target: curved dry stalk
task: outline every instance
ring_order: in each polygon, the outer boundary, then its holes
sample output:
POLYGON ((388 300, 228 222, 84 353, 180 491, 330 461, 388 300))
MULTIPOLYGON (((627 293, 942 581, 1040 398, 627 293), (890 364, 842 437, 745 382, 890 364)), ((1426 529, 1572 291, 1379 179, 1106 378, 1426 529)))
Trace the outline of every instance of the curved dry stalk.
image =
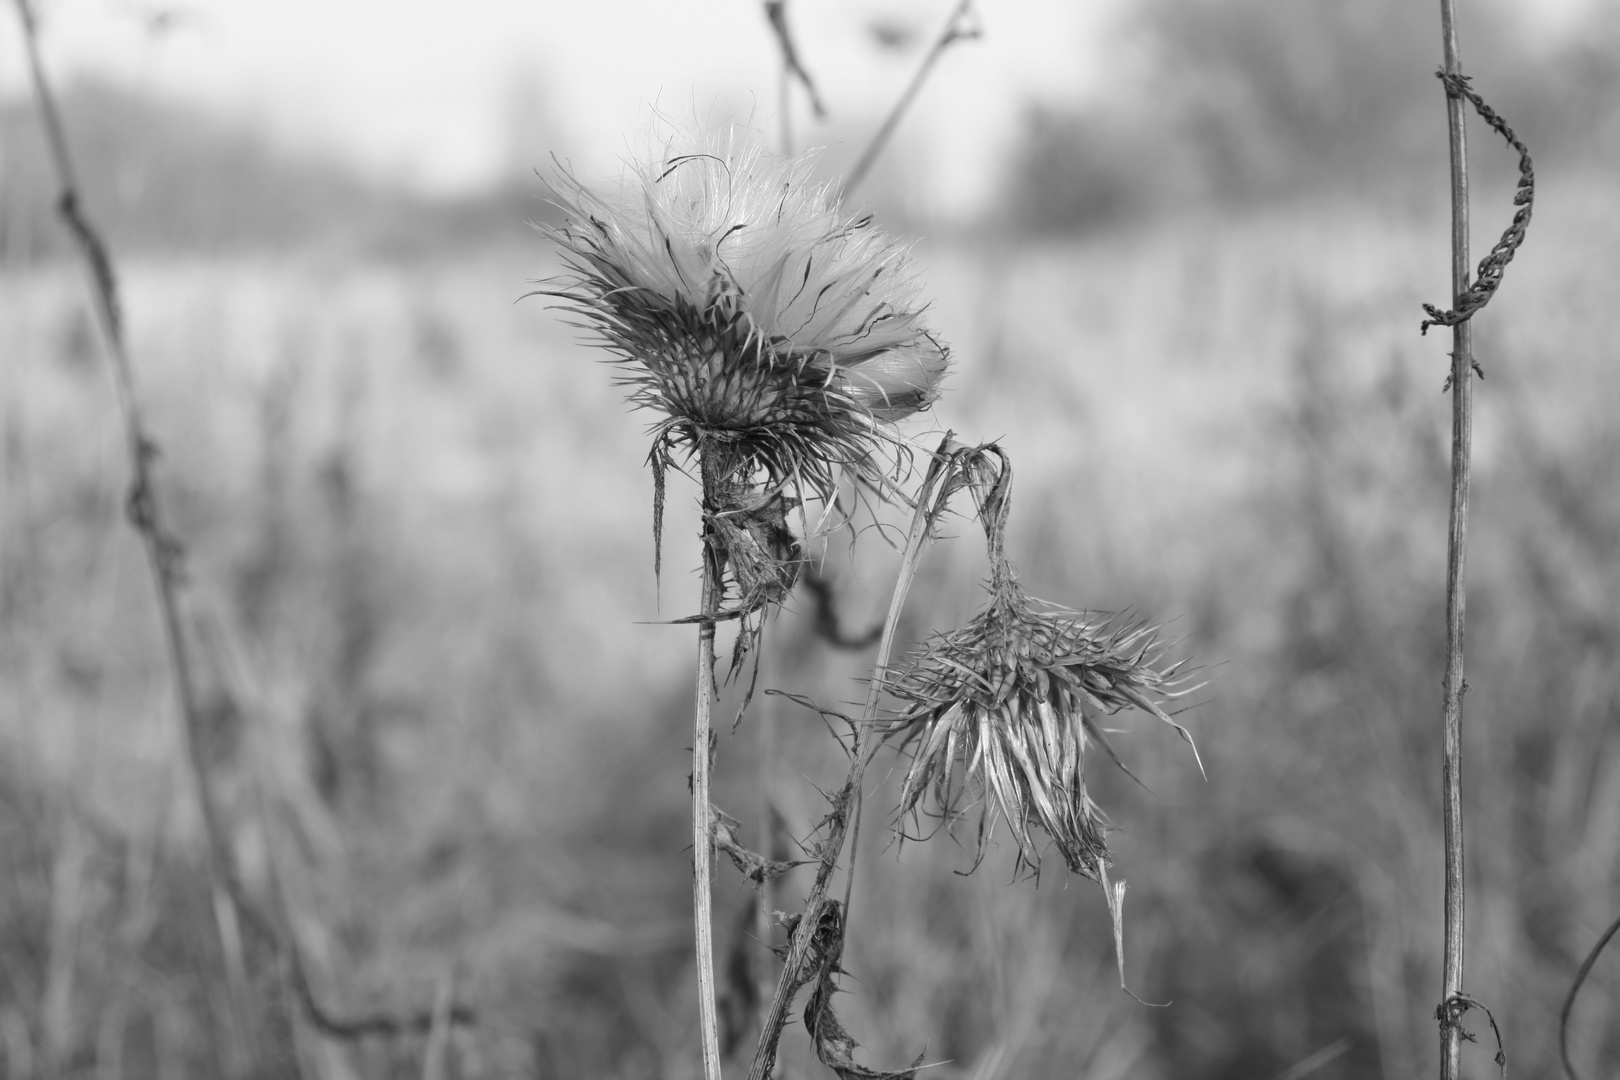
POLYGON ((783 156, 790 156, 793 152, 791 117, 791 86, 795 80, 804 87, 816 119, 825 119, 826 110, 812 78, 800 59, 796 45, 787 22, 786 0, 764 0, 764 10, 778 43, 782 63, 779 81, 779 104, 783 156))
POLYGON ((854 802, 850 820, 850 852, 847 865, 843 917, 847 927, 853 886, 861 815, 864 802, 864 773, 872 755, 879 703, 887 683, 889 660, 901 613, 918 568, 922 545, 931 534, 935 523, 951 490, 949 471, 955 466, 946 456, 954 441, 953 433, 947 432, 932 460, 923 484, 919 491, 890 606, 883 625, 868 694, 852 748, 855 763, 852 774, 854 802))
POLYGON ((940 34, 924 58, 918 70, 852 169, 843 189, 845 198, 864 180, 907 110, 917 95, 939 57, 952 45, 960 41, 972 40, 980 37, 980 30, 968 20, 972 10, 972 0, 960 0, 940 34))
POLYGON ((1560 1011, 1559 1022, 1559 1042, 1560 1056, 1564 1071, 1569 1080, 1580 1080, 1568 1053, 1568 1029, 1569 1021, 1578 993, 1601 953, 1620 930, 1620 918, 1617 918, 1607 929, 1589 953, 1577 973, 1560 1011))
POLYGON ((104 241, 82 211, 80 191, 63 124, 39 53, 36 15, 27 0, 13 0, 21 25, 37 107, 60 190, 57 209, 85 265, 99 335, 111 370, 131 473, 125 507, 127 518, 140 537, 154 587, 181 724, 180 730, 188 771, 196 791, 207 849, 216 925, 225 958, 237 1054, 245 1053, 247 983, 241 957, 239 887, 234 883, 224 830, 211 794, 201 745, 203 720, 179 606, 184 548, 165 522, 153 479, 153 466, 160 449, 146 427, 125 342, 116 273, 104 241))
MULTIPOLYGON (((208 780, 208 768, 202 752, 203 719, 194 673, 195 667, 180 608, 185 548, 165 522, 152 468, 160 452, 146 425, 125 340, 116 271, 104 241, 81 209, 81 197, 63 123, 38 50, 36 17, 27 0, 14 0, 21 24, 36 101, 60 189, 57 209, 85 264, 96 321, 112 374, 131 470, 125 513, 143 544, 154 585, 181 725, 187 768, 196 791, 207 851, 214 913, 231 985, 231 1013, 244 1038, 248 989, 242 958, 243 923, 288 960, 294 990, 313 1024, 327 1036, 350 1039, 374 1035, 391 1036, 429 1030, 432 1020, 427 1014, 403 1018, 381 1015, 352 1018, 337 1016, 325 1009, 313 993, 296 940, 284 941, 273 922, 250 901, 238 875, 208 780)), ((448 1023, 475 1024, 476 1014, 460 1005, 449 1008, 448 1023)))
POLYGON ((846 892, 843 904, 828 899, 829 886, 847 837, 858 821, 863 779, 872 751, 874 726, 899 618, 917 569, 921 549, 942 509, 941 492, 949 492, 948 475, 953 434, 948 431, 932 459, 915 499, 915 509, 879 645, 865 710, 854 730, 850 771, 843 786, 832 798, 832 808, 826 820, 827 837, 816 846, 817 875, 802 912, 792 929, 785 960, 764 1019, 747 1080, 766 1080, 774 1068, 776 1051, 793 997, 817 974, 816 958, 827 951, 829 934, 840 945, 853 878, 854 843, 846 873, 846 892))

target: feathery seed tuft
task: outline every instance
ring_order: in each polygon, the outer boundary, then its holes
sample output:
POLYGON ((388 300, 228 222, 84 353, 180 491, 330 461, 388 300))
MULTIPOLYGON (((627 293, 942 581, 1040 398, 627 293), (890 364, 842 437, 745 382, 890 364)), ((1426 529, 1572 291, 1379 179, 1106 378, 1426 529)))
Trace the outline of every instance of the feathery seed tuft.
POLYGON ((864 465, 872 454, 872 422, 892 422, 926 408, 936 399, 949 353, 927 330, 905 248, 876 228, 869 217, 845 218, 832 187, 810 180, 811 156, 779 160, 739 132, 641 165, 613 191, 596 192, 561 170, 554 182, 567 222, 547 232, 559 245, 571 275, 552 282, 548 294, 562 298, 622 363, 621 376, 633 403, 665 414, 657 429, 688 450, 719 441, 776 484, 802 483, 826 498, 833 492, 830 465, 864 465))
POLYGON ((925 409, 937 399, 949 352, 926 328, 906 249, 874 227, 870 217, 844 217, 833 188, 810 180, 811 158, 778 159, 740 131, 727 137, 688 139, 692 145, 640 164, 613 188, 597 192, 561 169, 552 182, 566 222, 544 230, 560 247, 567 272, 540 291, 559 299, 615 358, 632 404, 659 412, 649 461, 655 472, 655 541, 660 534, 664 471, 680 456, 701 458, 706 538, 730 573, 737 604, 729 614, 742 616, 782 598, 796 578, 803 555, 785 524, 785 513, 811 496, 832 503, 842 469, 873 478, 885 438, 877 428, 925 409))

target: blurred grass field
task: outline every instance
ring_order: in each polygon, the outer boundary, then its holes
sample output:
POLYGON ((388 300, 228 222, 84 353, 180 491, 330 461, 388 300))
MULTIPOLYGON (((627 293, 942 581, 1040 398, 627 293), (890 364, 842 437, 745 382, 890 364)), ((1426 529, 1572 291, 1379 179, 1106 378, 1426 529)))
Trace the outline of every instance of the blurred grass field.
MULTIPOLYGON (((1346 191, 1244 204, 1215 199, 1068 234, 990 228, 924 237, 917 249, 933 320, 957 364, 943 401, 911 434, 1001 440, 1017 467, 1011 546, 1032 595, 1165 621, 1210 680, 1186 715, 1210 775, 1155 721, 1124 716, 1118 745, 1150 792, 1101 765, 1093 773, 1128 883, 1124 958, 1137 1002, 1118 991, 1107 910, 1096 887, 1050 868, 1038 883, 1013 880, 1010 849, 965 878, 972 838, 897 844, 884 834, 896 778, 877 767, 840 1011, 871 1064, 897 1068, 925 1049, 931 1076, 1246 1080, 1414 1076, 1430 1066, 1441 975, 1440 735, 1449 401, 1441 392, 1449 334, 1417 335, 1422 305, 1447 293, 1447 224, 1435 204, 1346 191)), ((140 388, 161 446, 161 490, 187 548, 189 627, 202 658, 211 773, 249 893, 287 916, 326 1003, 337 1012, 420 1011, 450 992, 481 1016, 452 1034, 444 1076, 637 1077, 698 1076, 686 815, 692 632, 660 624, 696 604, 695 490, 672 482, 662 584, 655 582, 644 417, 627 413, 607 367, 529 287, 557 268, 546 243, 518 227, 474 243, 250 245, 186 252, 139 244, 119 262, 140 388)), ((198 823, 142 553, 124 521, 123 439, 76 266, 26 243, 0 267, 0 1077, 417 1076, 425 1039, 326 1041, 300 1017, 283 966, 248 937, 241 953, 252 1000, 233 1017, 198 823)), ((1531 236, 1475 330, 1479 358, 1467 705, 1468 991, 1493 1009, 1517 1075, 1555 1075, 1558 1009, 1576 968, 1620 903, 1620 368, 1603 319, 1620 305, 1620 230, 1611 171, 1574 164, 1543 171, 1531 236)), ((718 797, 758 847, 762 782, 788 836, 806 838, 843 771, 816 716, 769 696, 720 744, 718 797), (759 715, 773 713, 774 751, 760 762, 759 715)), ((869 656, 830 649, 802 591, 772 630, 764 683, 833 704, 858 696, 869 656)), ((914 641, 972 615, 984 566, 970 520, 929 552, 904 627, 914 641)), ((829 539, 825 569, 848 627, 881 618, 893 556, 870 530, 829 539)), ((1572 1022, 1573 1054, 1589 1078, 1620 1073, 1620 967, 1611 955, 1595 967, 1572 1022)), ((755 897, 722 864, 715 905, 727 1009, 747 1015, 755 897)), ((1476 186, 1477 250, 1508 217, 1506 188, 1476 186)), ((786 1038, 781 1076, 824 1075, 796 1025, 786 1038)), ((1493 1075, 1490 1027, 1474 1012, 1466 1075, 1493 1075)), ((787 876, 774 905, 793 911, 807 880, 787 876)))
MULTIPOLYGON (((847 1014, 875 1061, 907 1061, 925 1046, 947 1075, 1269 1076, 1328 1048, 1319 1076, 1410 1075, 1429 1053, 1439 937, 1438 726, 1447 433, 1444 342, 1414 332, 1445 250, 1439 221, 1391 222, 1349 204, 1330 215, 1283 211, 1189 218, 1087 241, 1042 244, 930 243, 919 252, 957 371, 936 423, 1006 444, 1018 468, 1013 543, 1031 591, 1064 602, 1165 617, 1212 679, 1188 717, 1210 769, 1206 784, 1172 736, 1132 721, 1123 746, 1152 795, 1099 771, 1128 881, 1127 964, 1147 1009, 1115 991, 1102 897, 1079 881, 1009 882, 1010 860, 960 879, 968 855, 950 844, 870 845, 847 1014)), ((447 971, 487 1020, 455 1041, 465 1075, 685 1075, 692 1066, 683 781, 690 633, 645 623, 686 612, 695 583, 673 568, 656 594, 640 418, 626 415, 606 371, 539 300, 513 302, 551 257, 539 242, 439 261, 334 263, 317 258, 129 261, 123 268, 131 330, 176 526, 187 541, 194 626, 209 672, 251 708, 214 708, 211 753, 250 885, 267 890, 268 844, 302 883, 296 911, 334 999, 349 1005, 426 1003, 447 971)), ((72 266, 8 272, 4 294, 4 519, 0 550, 8 884, 0 1010, 7 1076, 44 1069, 202 1076, 220 1054, 219 960, 210 951, 196 827, 140 553, 122 521, 121 439, 72 266)), ((1615 368, 1590 328, 1615 301, 1620 228, 1603 216, 1604 190, 1552 182, 1514 280, 1480 325, 1481 383, 1470 662, 1471 992, 1496 1008, 1515 1062, 1550 1063, 1554 1013, 1576 962, 1610 916, 1620 863, 1620 726, 1616 726, 1615 368)), ((815 718, 785 710, 772 783, 793 835, 804 836, 838 767, 815 718)), ((977 548, 967 521, 931 553, 911 614, 914 636, 955 625, 976 605, 977 548)), ((859 662, 830 655, 792 610, 768 661, 784 689, 849 699, 859 662)), ((1620 1061, 1612 1024, 1620 982, 1598 968, 1576 1020, 1587 1061, 1620 1061)), ((882 556, 851 564, 837 541, 828 558, 847 620, 868 622, 884 601, 882 556)), ((720 750, 724 805, 754 806, 756 745, 747 722, 720 750)), ((692 492, 675 488, 665 566, 689 564, 692 492)), ((369 1074, 408 1049, 365 1046, 321 1067, 369 1074)), ((718 888, 724 932, 749 895, 734 874, 718 888)), ((267 1004, 263 1039, 291 1039, 267 1004)))

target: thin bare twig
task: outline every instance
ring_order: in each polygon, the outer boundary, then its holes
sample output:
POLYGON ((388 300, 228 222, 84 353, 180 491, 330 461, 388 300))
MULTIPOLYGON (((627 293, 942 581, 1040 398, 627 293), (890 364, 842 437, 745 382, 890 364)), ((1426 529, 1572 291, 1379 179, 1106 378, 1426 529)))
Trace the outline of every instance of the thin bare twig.
POLYGON ((422 1080, 442 1080, 446 1076, 451 1034, 450 1014, 454 996, 455 972, 453 968, 446 970, 439 981, 432 1010, 432 1019, 423 1054, 422 1080))
POLYGON ((152 474, 160 449, 146 427, 125 342, 116 273, 106 245, 81 208, 81 195, 64 126, 39 53, 37 20, 28 0, 13 0, 21 23, 36 103, 59 184, 58 212, 83 260, 100 336, 111 369, 131 471, 125 508, 127 518, 141 539, 157 598, 172 681, 181 720, 181 736, 203 823, 219 935, 226 959, 237 1048, 245 1037, 245 977, 240 969, 235 904, 240 891, 233 882, 225 835, 209 785, 202 747, 204 721, 192 672, 193 665, 182 623, 178 595, 183 579, 184 548, 166 524, 152 474))
MULTIPOLYGON (((756 836, 759 854, 768 860, 774 859, 775 821, 776 812, 773 798, 772 767, 776 753, 778 703, 768 694, 761 703, 756 717, 758 758, 756 775, 757 789, 756 811, 758 824, 756 836)), ((753 932, 760 952, 758 965, 751 965, 751 973, 755 981, 756 1008, 767 1000, 774 984, 774 973, 768 948, 772 940, 772 918, 774 892, 772 878, 761 875, 755 908, 753 932)), ((768 647, 763 639, 758 647, 764 652, 768 647)))
MULTIPOLYGON (((126 345, 116 271, 107 246, 82 209, 80 192, 65 129, 39 53, 37 21, 28 0, 13 0, 21 22, 37 106, 60 189, 57 209, 85 264, 98 327, 111 368, 131 469, 125 512, 145 549, 159 607, 171 676, 179 709, 188 769, 197 794, 205 837, 217 925, 228 960, 240 954, 240 923, 245 923, 290 963, 296 994, 316 1027, 331 1037, 348 1038, 430 1031, 433 1016, 343 1018, 330 1013, 315 998, 296 942, 284 938, 270 919, 251 902, 236 871, 208 779, 208 769, 202 753, 204 722, 194 675, 194 665, 180 610, 180 593, 185 583, 183 545, 166 523, 158 497, 153 470, 160 450, 146 426, 126 345)), ((472 1011, 457 1005, 449 1010, 448 1023, 464 1024, 477 1022, 472 1011)), ((241 1003, 246 993, 244 974, 238 972, 232 980, 233 1008, 241 1003)))
POLYGON ((801 61, 787 21, 786 0, 765 0, 764 9, 780 48, 782 63, 779 102, 783 156, 791 156, 793 152, 792 140, 790 91, 792 82, 796 80, 806 89, 816 119, 825 119, 826 111, 812 78, 801 61))
POLYGON ((842 191, 846 197, 863 181, 914 99, 940 56, 956 42, 978 39, 982 31, 972 19, 972 0, 961 0, 952 12, 941 33, 925 56, 918 70, 852 169, 842 191))
MULTIPOLYGON (((351 1017, 337 1015, 327 1010, 317 999, 295 942, 285 946, 295 993, 314 1027, 327 1037, 347 1041, 355 1041, 371 1037, 394 1038, 410 1035, 429 1035, 438 1022, 436 1009, 401 1017, 383 1013, 351 1017)), ((444 1016, 444 1023, 465 1026, 478 1023, 476 1012, 464 1006, 451 1004, 444 1016)))
MULTIPOLYGON (((1506 267, 1525 237, 1534 202, 1534 173, 1528 149, 1473 89, 1461 70, 1454 0, 1440 0, 1444 66, 1437 74, 1446 90, 1451 173, 1453 305, 1448 311, 1425 303, 1424 333, 1430 325, 1450 325, 1454 334, 1451 371, 1446 381, 1453 403, 1452 474, 1447 583, 1447 659, 1444 680, 1444 738, 1443 805, 1445 856, 1443 998, 1436 1011, 1441 1037, 1441 1073, 1443 1080, 1458 1080, 1461 1042, 1472 1038, 1461 1028, 1461 1016, 1471 1006, 1491 1011, 1462 991, 1464 960, 1464 829, 1461 788, 1463 700, 1468 688, 1464 673, 1467 524, 1471 459, 1473 373, 1484 375, 1473 354, 1471 317, 1491 299, 1500 284, 1506 267), (1513 204, 1519 207, 1506 231, 1479 265, 1477 278, 1469 282, 1469 206, 1465 123, 1468 104, 1519 153, 1520 176, 1513 204)), ((1505 1071, 1506 1056, 1498 1033, 1497 1064, 1505 1071)))
MULTIPOLYGON (((916 505, 877 655, 864 714, 854 728, 850 771, 842 788, 832 796, 832 807, 825 821, 827 836, 816 845, 817 874, 803 910, 791 928, 787 954, 765 1016, 747 1080, 766 1080, 771 1074, 787 1011, 797 993, 818 973, 817 957, 826 951, 830 937, 841 939, 849 897, 848 887, 843 904, 828 898, 830 883, 851 830, 857 825, 864 773, 871 756, 872 733, 899 618, 916 571, 918 556, 938 516, 937 491, 948 488, 946 472, 952 466, 948 452, 954 437, 948 432, 934 455, 915 501, 916 505)), ((854 850, 851 846, 851 863, 846 865, 846 875, 852 880, 854 850)))
POLYGON ((1577 973, 1560 1011, 1559 1026, 1559 1041, 1560 1055, 1564 1071, 1569 1080, 1580 1080, 1570 1058, 1568 1048, 1568 1025, 1578 993, 1603 950, 1620 930, 1620 918, 1617 918, 1607 929, 1589 953, 1577 973))
MULTIPOLYGON (((1459 1080, 1462 1029, 1451 1003, 1463 997, 1464 923, 1464 840, 1461 786, 1463 697, 1467 688, 1464 676, 1467 523, 1471 457, 1473 366, 1471 322, 1465 319, 1455 323, 1450 382, 1453 410, 1452 441, 1452 470, 1446 599, 1447 619, 1447 657, 1444 681, 1443 823, 1445 848, 1443 994, 1439 1011, 1442 1080, 1459 1080)), ((1447 100, 1451 180, 1453 296, 1459 304, 1469 287, 1469 213, 1465 123, 1467 102, 1449 91, 1447 100)), ((1440 0, 1445 75, 1461 77, 1461 71, 1454 0, 1440 0)))

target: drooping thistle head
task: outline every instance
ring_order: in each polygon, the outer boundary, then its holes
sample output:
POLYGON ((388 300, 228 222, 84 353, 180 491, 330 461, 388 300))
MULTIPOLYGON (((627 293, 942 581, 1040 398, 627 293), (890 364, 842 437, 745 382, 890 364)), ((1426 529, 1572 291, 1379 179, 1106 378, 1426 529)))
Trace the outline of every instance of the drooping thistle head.
POLYGON ((969 477, 985 527, 992 569, 987 606, 964 627, 931 640, 886 687, 904 706, 887 722, 887 737, 912 754, 899 801, 901 816, 930 815, 952 822, 979 808, 978 863, 999 821, 1006 823, 1017 846, 1018 865, 1039 869, 1040 849, 1031 827, 1037 825, 1049 836, 1071 871, 1101 880, 1108 859, 1107 819, 1086 790, 1085 765, 1095 744, 1120 763, 1098 725, 1102 717, 1132 706, 1154 715, 1192 741, 1164 709, 1166 703, 1191 689, 1178 664, 1166 663, 1159 630, 1151 624, 1066 609, 1030 599, 1019 586, 1003 545, 1012 470, 998 447, 987 447, 970 467, 969 477))
POLYGON ((948 353, 926 328, 905 249, 873 226, 870 217, 846 217, 832 187, 811 181, 809 157, 779 160, 740 131, 728 135, 671 145, 612 187, 594 191, 563 170, 552 181, 566 222, 547 231, 560 247, 567 273, 542 291, 560 299, 616 358, 631 403, 658 412, 651 459, 660 496, 663 470, 674 455, 703 458, 706 515, 752 536, 777 531, 783 508, 779 496, 833 500, 842 468, 871 475, 882 446, 877 427, 926 408, 937 397, 948 353))

